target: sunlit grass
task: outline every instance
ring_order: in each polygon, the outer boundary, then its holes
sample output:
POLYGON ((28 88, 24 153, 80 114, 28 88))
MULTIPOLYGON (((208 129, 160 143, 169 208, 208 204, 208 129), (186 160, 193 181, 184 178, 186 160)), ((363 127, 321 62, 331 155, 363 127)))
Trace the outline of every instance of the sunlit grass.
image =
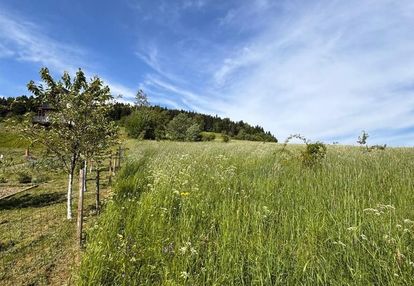
MULTIPOLYGON (((414 149, 389 149, 385 151, 366 152, 358 148, 328 146, 328 154, 321 166, 306 168, 297 160, 279 152, 281 145, 233 141, 227 144, 218 142, 199 143, 143 142, 130 143, 128 154, 132 160, 119 176, 114 197, 89 235, 87 248, 80 270, 78 282, 82 285, 141 285, 145 284, 164 285, 243 285, 304 284, 308 285, 385 284, 414 284, 414 211, 412 204, 414 197, 413 163, 414 149)), ((293 153, 302 147, 294 146, 293 153)))

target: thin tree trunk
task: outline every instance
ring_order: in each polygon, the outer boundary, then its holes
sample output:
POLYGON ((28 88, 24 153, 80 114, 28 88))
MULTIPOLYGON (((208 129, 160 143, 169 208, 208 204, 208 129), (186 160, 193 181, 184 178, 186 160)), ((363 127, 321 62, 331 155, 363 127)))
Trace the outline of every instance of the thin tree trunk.
POLYGON ((71 158, 69 173, 68 181, 67 198, 67 219, 72 219, 72 191, 74 172, 76 160, 76 155, 73 155, 72 160, 71 158))
POLYGON ((77 234, 79 246, 80 247, 82 246, 82 242, 83 222, 83 202, 85 187, 85 176, 86 170, 85 165, 80 169, 79 176, 79 193, 78 204, 77 225, 77 234))
POLYGON ((84 192, 88 191, 87 190, 87 186, 86 182, 87 180, 87 176, 88 172, 87 174, 88 167, 87 160, 85 160, 84 165, 84 182, 85 180, 84 188, 84 192))
POLYGON ((96 209, 98 213, 100 209, 100 172, 99 165, 97 162, 95 167, 96 169, 96 209))

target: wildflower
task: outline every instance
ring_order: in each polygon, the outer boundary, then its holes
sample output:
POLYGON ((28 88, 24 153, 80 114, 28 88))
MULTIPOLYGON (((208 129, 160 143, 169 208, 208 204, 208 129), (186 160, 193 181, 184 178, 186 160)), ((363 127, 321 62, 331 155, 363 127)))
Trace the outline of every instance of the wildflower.
POLYGON ((378 214, 379 212, 377 209, 373 208, 367 208, 362 211, 364 212, 378 214))
POLYGON ((132 262, 136 262, 136 258, 134 257, 133 257, 129 260, 132 262))
POLYGON ((182 246, 184 247, 180 247, 179 250, 180 254, 184 255, 187 251, 187 246, 182 246))
POLYGON ((184 197, 189 195, 189 192, 181 192, 180 195, 184 197))
POLYGON ((162 249, 163 253, 167 254, 170 253, 174 253, 174 244, 175 243, 171 242, 167 245, 165 247, 164 245, 162 249))
POLYGON ((123 239, 123 235, 121 234, 117 234, 118 237, 121 241, 123 239))
POLYGON ((198 253, 195 248, 191 247, 190 250, 191 254, 193 255, 197 255, 198 253))
POLYGON ((353 227, 348 227, 347 230, 350 231, 356 231, 357 229, 357 227, 355 226, 351 226, 353 227))
POLYGON ((367 237, 363 234, 360 235, 361 239, 366 240, 367 240, 367 237))
POLYGON ((336 242, 334 240, 333 244, 343 246, 341 247, 346 247, 346 243, 345 245, 344 243, 340 241, 336 242))
POLYGON ((188 279, 189 278, 189 274, 185 271, 182 271, 180 275, 180 277, 184 279, 188 279))

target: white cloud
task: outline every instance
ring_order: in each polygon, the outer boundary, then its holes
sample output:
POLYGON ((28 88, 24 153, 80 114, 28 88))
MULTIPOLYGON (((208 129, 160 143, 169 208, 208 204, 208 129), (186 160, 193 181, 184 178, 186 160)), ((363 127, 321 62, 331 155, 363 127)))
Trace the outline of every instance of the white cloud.
MULTIPOLYGON (((342 142, 353 142, 361 129, 375 132, 375 130, 391 130, 414 125, 413 107, 414 103, 414 88, 403 93, 395 91, 399 84, 414 83, 414 35, 411 28, 414 24, 412 16, 414 12, 413 5, 406 1, 354 1, 340 2, 320 1, 318 5, 310 5, 298 6, 287 14, 268 24, 268 28, 246 45, 251 45, 248 53, 241 52, 232 58, 226 58, 214 77, 218 83, 226 83, 225 93, 231 98, 232 103, 226 107, 226 115, 236 119, 244 119, 252 123, 260 124, 282 138, 298 132, 313 139, 326 140, 347 136, 342 142)), ((396 141, 391 138, 384 138, 390 141, 396 141)))

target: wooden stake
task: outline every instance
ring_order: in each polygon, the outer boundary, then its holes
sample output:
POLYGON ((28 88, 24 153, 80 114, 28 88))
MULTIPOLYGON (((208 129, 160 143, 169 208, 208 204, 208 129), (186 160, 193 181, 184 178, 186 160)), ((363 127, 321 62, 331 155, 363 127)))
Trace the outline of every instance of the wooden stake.
POLYGON ((77 227, 77 235, 79 247, 82 247, 83 241, 82 242, 83 222, 83 197, 85 189, 85 173, 86 169, 85 170, 85 164, 84 167, 80 169, 79 176, 79 191, 78 206, 77 227))
POLYGON ((121 168, 121 160, 122 150, 121 146, 119 146, 118 153, 118 168, 121 168))
POLYGON ((112 182, 112 153, 109 157, 109 162, 108 177, 108 184, 111 184, 112 182))
POLYGON ((99 212, 100 208, 100 173, 99 166, 97 163, 96 168, 96 211, 99 212))

